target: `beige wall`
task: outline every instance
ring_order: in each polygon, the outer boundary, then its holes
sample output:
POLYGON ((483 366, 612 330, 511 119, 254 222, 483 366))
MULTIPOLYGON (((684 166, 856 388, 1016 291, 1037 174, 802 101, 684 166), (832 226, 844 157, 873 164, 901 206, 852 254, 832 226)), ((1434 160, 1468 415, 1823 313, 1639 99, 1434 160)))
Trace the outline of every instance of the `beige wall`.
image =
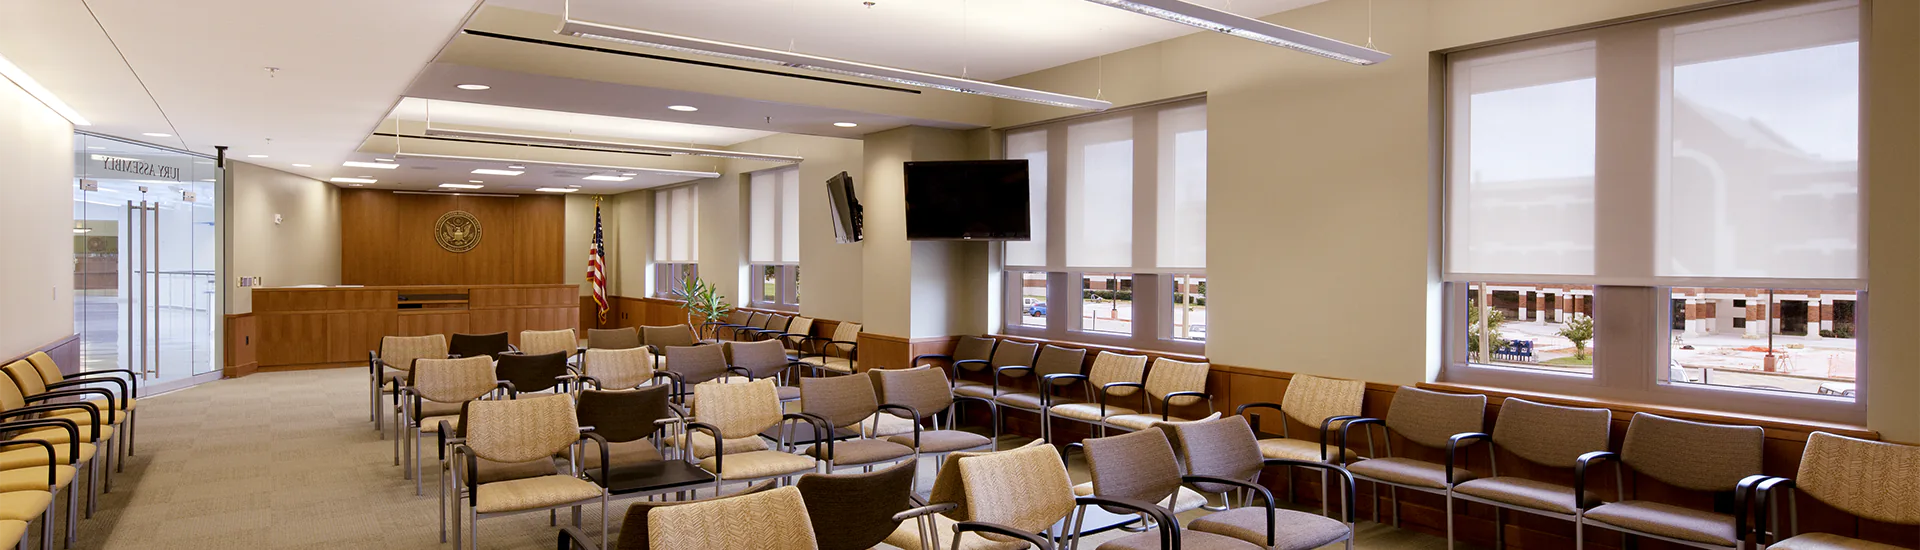
MULTIPOLYGON (((564 240, 566 262, 564 282, 579 285, 581 296, 591 296, 591 288, 586 282, 587 258, 594 227, 594 196, 576 194, 567 195, 565 205, 564 240)), ((619 265, 614 263, 614 256, 619 250, 621 220, 616 204, 621 195, 602 196, 601 215, 603 245, 609 265, 607 294, 610 298, 618 294, 619 265)), ((641 218, 643 222, 651 218, 641 218)))
POLYGON ((73 335, 73 187, 74 183, 73 128, 67 121, 5 79, 0 79, 0 168, 0 185, 5 187, 6 200, 0 202, 0 246, 0 257, 7 257, 9 268, 0 271, 0 309, 8 313, 0 318, 0 355, 16 356, 73 335))
POLYGON ((651 215, 652 211, 652 197, 650 191, 635 191, 613 196, 611 217, 624 221, 616 225, 618 238, 608 238, 606 248, 611 266, 609 289, 615 295, 637 298, 647 295, 647 272, 653 240, 651 215))
POLYGON ((232 314, 251 312, 251 289, 237 286, 239 277, 262 277, 264 285, 275 287, 311 284, 339 284, 341 273, 341 223, 338 187, 306 177, 252 164, 228 160, 229 182, 227 213, 227 269, 222 278, 228 292, 226 312, 232 314), (275 214, 281 216, 281 224, 274 223, 275 214))
MULTIPOLYGON (((826 181, 840 172, 848 172, 858 187, 864 180, 861 140, 782 134, 738 144, 728 149, 739 151, 799 156, 805 159, 799 166, 800 208, 801 314, 816 318, 855 321, 861 320, 863 299, 862 244, 836 244, 826 181)), ((730 161, 731 169, 749 171, 775 167, 770 162, 730 161)))

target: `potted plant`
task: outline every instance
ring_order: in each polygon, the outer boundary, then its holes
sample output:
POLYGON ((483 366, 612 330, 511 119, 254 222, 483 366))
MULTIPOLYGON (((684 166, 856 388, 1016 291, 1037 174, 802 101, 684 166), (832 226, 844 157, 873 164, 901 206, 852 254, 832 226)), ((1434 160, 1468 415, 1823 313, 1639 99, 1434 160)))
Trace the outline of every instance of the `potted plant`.
POLYGON ((695 276, 688 276, 681 279, 679 287, 674 290, 674 295, 683 302, 683 306, 689 326, 693 327, 697 335, 704 339, 717 338, 714 327, 706 323, 723 319, 732 311, 733 307, 717 290, 715 286, 695 276))

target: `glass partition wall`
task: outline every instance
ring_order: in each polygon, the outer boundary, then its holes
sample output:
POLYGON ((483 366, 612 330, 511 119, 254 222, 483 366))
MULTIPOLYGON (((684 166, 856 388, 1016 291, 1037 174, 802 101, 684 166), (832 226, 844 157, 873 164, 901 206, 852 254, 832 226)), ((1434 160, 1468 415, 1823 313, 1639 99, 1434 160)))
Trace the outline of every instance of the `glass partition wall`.
POLYGON ((222 172, 211 157, 84 133, 75 133, 74 227, 75 331, 80 335, 82 370, 129 369, 141 375, 143 394, 179 387, 218 377, 221 299, 217 275, 219 242, 217 200, 222 172))

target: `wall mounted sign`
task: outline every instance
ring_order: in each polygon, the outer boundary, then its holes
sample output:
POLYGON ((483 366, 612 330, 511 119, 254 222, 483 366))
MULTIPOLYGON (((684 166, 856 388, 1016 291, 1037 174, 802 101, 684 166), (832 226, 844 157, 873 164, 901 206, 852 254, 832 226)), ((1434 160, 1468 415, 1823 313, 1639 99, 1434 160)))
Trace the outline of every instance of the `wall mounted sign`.
POLYGON ((90 156, 95 160, 100 161, 103 169, 109 171, 161 178, 173 181, 182 181, 181 168, 177 167, 151 163, 127 158, 96 154, 90 156))
POLYGON ((455 210, 443 214, 437 221, 434 228, 436 241, 445 250, 456 253, 463 253, 471 250, 477 246, 481 238, 481 227, 479 221, 471 213, 455 210))

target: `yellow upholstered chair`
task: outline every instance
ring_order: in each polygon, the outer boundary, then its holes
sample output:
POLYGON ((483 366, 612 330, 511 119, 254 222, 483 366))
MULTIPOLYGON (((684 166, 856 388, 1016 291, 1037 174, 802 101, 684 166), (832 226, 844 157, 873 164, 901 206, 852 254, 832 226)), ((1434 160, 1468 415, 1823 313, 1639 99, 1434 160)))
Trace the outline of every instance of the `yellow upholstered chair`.
POLYGON ((0 431, 15 432, 8 441, 0 442, 0 448, 37 446, 0 451, 0 492, 47 491, 52 499, 65 493, 68 506, 66 536, 69 547, 76 539, 80 511, 75 479, 80 467, 85 467, 89 476, 86 516, 90 518, 97 506, 97 494, 102 488, 103 468, 95 458, 112 459, 111 455, 88 441, 111 441, 114 428, 108 421, 117 411, 82 402, 58 402, 33 404, 46 399, 62 397, 53 391, 31 400, 23 396, 18 384, 0 382, 0 419, 8 420, 0 425, 0 431), (39 445, 43 441, 51 446, 39 445))
MULTIPOLYGON (((43 467, 20 469, 17 474, 0 474, 0 545, 15 545, 26 548, 26 530, 29 523, 38 518, 42 522, 41 539, 43 550, 52 550, 55 497, 58 492, 71 486, 72 468, 67 466, 65 480, 60 479, 60 470, 43 467)), ((68 452, 72 452, 73 443, 54 444, 41 440, 14 439, 0 442, 0 455, 16 453, 33 454, 42 460, 56 460, 60 447, 69 447, 68 452)), ((12 422, 0 423, 0 429, 51 424, 59 422, 47 420, 31 420, 18 423, 12 422)), ((77 526, 69 526, 66 545, 72 547, 77 526)), ((75 523, 74 509, 70 507, 67 517, 69 524, 75 523)), ((72 492, 68 491, 69 502, 75 502, 72 492)), ((73 426, 64 426, 56 429, 72 430, 73 426)))
POLYGON ((128 417, 124 424, 126 455, 132 455, 135 438, 133 434, 137 420, 136 406, 138 399, 139 378, 129 369, 94 370, 65 375, 51 356, 41 350, 27 356, 27 360, 40 375, 47 390, 60 390, 65 388, 106 384, 101 388, 117 389, 117 398, 94 398, 86 401, 102 408, 112 406, 126 413, 128 417))
POLYGON ((1773 478, 1761 482, 1763 518, 1783 500, 1787 502, 1787 525, 1774 529, 1762 523, 1759 530, 1765 540, 1778 540, 1767 548, 1780 550, 1893 549, 1900 547, 1835 534, 1799 531, 1796 499, 1803 493, 1839 510, 1869 520, 1906 526, 1920 525, 1920 492, 1913 489, 1920 481, 1920 447, 1859 439, 1822 432, 1812 432, 1809 437, 1795 479, 1773 478), (1793 536, 1784 540, 1776 539, 1789 534, 1793 536))
POLYGON ((823 371, 841 374, 850 374, 858 371, 858 337, 862 330, 862 324, 848 322, 841 322, 836 326, 831 338, 806 337, 801 340, 800 348, 808 351, 797 361, 818 372, 823 371))
POLYGON ((402 444, 402 438, 395 438, 396 452, 406 449, 404 478, 416 480, 416 495, 422 492, 419 478, 419 438, 426 434, 438 434, 443 441, 449 434, 440 434, 442 425, 458 424, 461 411, 466 403, 486 396, 496 390, 511 387, 496 380, 492 359, 483 355, 456 359, 422 359, 415 362, 408 374, 407 384, 400 389, 402 407, 394 421, 411 440, 410 444, 402 444))
MULTIPOLYGON (((466 488, 465 498, 456 499, 456 507, 465 502, 469 544, 477 549, 478 521, 485 518, 518 513, 572 508, 572 525, 579 526, 581 505, 594 501, 600 502, 602 522, 600 540, 606 541, 607 491, 597 484, 567 472, 556 472, 550 469, 532 469, 521 475, 502 474, 488 480, 479 473, 480 460, 504 464, 537 464, 567 452, 576 442, 595 441, 585 448, 603 451, 608 443, 600 436, 580 429, 573 398, 565 393, 518 399, 476 400, 469 403, 466 416, 465 439, 454 447, 454 485, 466 488)), ((455 513, 455 548, 460 547, 460 513, 455 513)), ((600 479, 607 479, 609 460, 602 454, 600 479)))
MULTIPOLYGON (((395 410, 399 408, 397 390, 404 382, 406 372, 411 369, 414 360, 421 358, 447 358, 449 353, 448 339, 443 335, 435 334, 422 336, 386 336, 381 339, 380 349, 369 352, 370 396, 370 413, 375 424, 375 430, 384 434, 384 417, 380 409, 380 398, 383 393, 394 394, 393 402, 395 410)), ((397 455, 395 465, 399 464, 397 455)))

